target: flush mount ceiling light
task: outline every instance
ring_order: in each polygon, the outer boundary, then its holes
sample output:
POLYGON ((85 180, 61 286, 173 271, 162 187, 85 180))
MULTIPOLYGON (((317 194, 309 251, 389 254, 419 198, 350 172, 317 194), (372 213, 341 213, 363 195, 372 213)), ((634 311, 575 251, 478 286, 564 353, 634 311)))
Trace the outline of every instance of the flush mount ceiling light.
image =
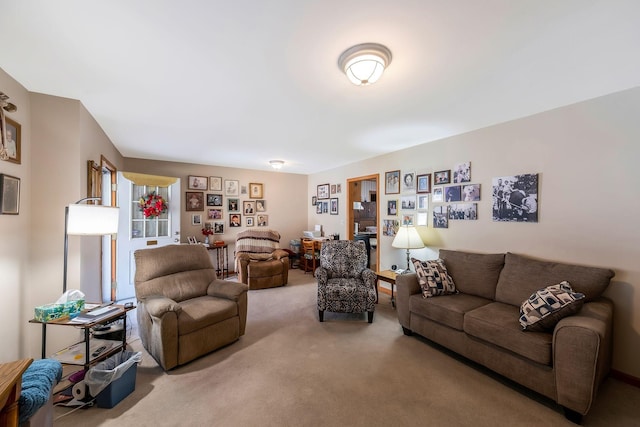
POLYGON ((272 167, 277 170, 281 169, 285 162, 282 160, 270 160, 269 162, 272 167))
POLYGON ((367 85, 375 83, 382 75, 384 70, 390 63, 392 58, 391 51, 386 47, 382 45, 374 43, 364 43, 352 47, 343 52, 339 57, 338 64, 341 70, 346 74, 350 81, 356 85, 367 85))

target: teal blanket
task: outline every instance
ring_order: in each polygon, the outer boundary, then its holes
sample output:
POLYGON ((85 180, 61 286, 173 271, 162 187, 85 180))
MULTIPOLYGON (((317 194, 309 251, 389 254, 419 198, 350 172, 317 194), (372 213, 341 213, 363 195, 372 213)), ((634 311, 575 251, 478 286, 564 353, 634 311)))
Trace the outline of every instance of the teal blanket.
POLYGON ((35 360, 27 369, 22 376, 22 388, 21 395, 19 399, 19 423, 23 424, 45 404, 51 396, 51 392, 53 388, 60 380, 62 376, 62 365, 57 360, 49 359, 35 360))

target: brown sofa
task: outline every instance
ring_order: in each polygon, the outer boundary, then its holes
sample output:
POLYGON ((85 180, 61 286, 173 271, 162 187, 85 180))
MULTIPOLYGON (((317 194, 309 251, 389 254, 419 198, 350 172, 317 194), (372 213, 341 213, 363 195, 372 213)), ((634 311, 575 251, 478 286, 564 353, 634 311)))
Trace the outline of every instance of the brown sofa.
POLYGON ((157 361, 164 370, 169 370, 235 341, 245 333, 247 310, 247 286, 241 283, 218 280, 207 250, 201 245, 170 245, 164 247, 140 250, 134 253, 136 265, 135 284, 139 333, 144 347, 157 361))
POLYGON ((601 296, 615 274, 609 269, 564 264, 537 260, 514 254, 478 254, 442 249, 440 256, 459 293, 424 298, 415 273, 399 275, 396 280, 397 290, 397 314, 405 335, 416 333, 555 401, 563 407, 567 418, 577 423, 589 411, 599 386, 610 370, 612 355, 612 338, 613 306, 611 301, 601 296), (520 306, 534 291, 567 280, 576 292, 585 293, 584 304, 580 311, 560 320, 552 331, 538 332, 523 331, 519 321, 520 306))
POLYGON ((236 264, 235 268, 240 282, 248 285, 250 290, 262 289, 282 286, 287 284, 290 261, 288 252, 279 248, 280 235, 276 230, 246 230, 237 234, 235 250, 236 254, 236 264))

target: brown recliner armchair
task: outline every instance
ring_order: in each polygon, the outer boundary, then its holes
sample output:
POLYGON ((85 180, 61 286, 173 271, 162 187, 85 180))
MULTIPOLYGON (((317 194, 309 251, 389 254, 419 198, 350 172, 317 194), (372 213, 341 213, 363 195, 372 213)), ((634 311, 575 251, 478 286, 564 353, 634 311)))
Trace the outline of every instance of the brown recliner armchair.
POLYGON ((207 250, 203 245, 170 245, 158 248, 137 250, 134 254, 136 264, 135 287, 139 333, 144 347, 156 360, 164 370, 170 370, 235 341, 245 333, 247 310, 247 286, 237 282, 218 280, 207 250))
POLYGON ((288 272, 290 264, 288 254, 285 250, 279 248, 280 234, 273 230, 247 230, 237 234, 235 248, 236 257, 235 268, 240 282, 247 284, 250 290, 261 289, 282 286, 288 283, 288 272))

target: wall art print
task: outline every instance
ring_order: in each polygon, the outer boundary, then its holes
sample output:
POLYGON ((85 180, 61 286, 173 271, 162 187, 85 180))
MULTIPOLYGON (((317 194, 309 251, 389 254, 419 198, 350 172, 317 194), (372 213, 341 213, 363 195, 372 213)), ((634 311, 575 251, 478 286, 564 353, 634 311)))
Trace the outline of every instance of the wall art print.
POLYGON ((523 222, 538 223, 538 209, 539 197, 538 174, 524 174, 518 175, 496 177, 492 179, 493 195, 493 199, 492 208, 494 221, 523 222))

